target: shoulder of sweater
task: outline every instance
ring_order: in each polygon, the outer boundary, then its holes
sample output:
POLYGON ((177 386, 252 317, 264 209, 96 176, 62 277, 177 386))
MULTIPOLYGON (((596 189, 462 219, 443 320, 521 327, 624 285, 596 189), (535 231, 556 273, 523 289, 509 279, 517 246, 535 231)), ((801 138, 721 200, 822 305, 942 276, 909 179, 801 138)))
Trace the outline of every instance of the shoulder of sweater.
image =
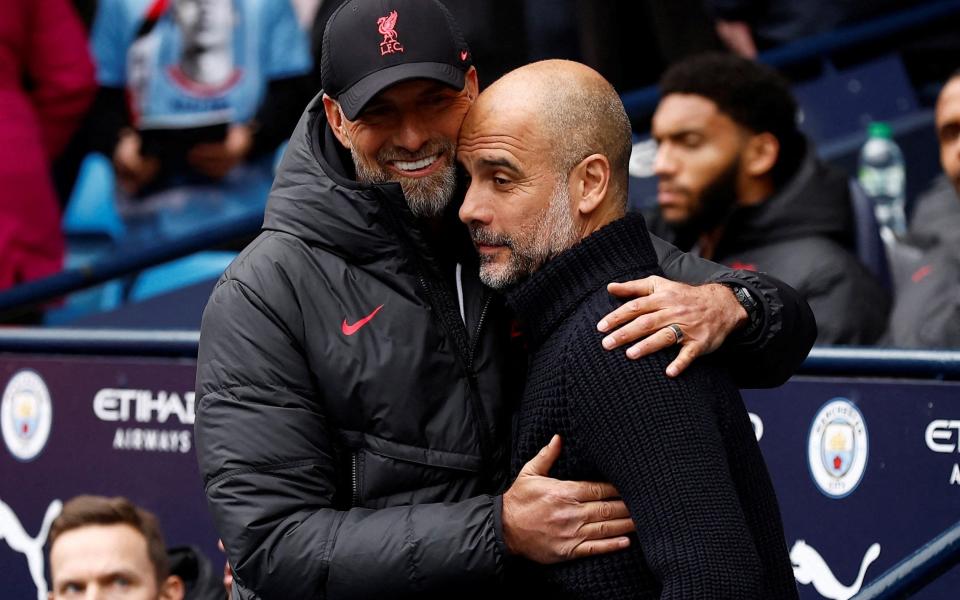
POLYGON ((605 350, 601 343, 605 334, 599 332, 596 327, 597 322, 619 305, 602 287, 588 296, 560 325, 556 333, 561 355, 561 364, 569 367, 568 371, 571 380, 586 379, 593 381, 615 371, 631 370, 637 379, 664 376, 665 368, 676 355, 676 349, 670 349, 637 359, 627 359, 624 348, 605 350))

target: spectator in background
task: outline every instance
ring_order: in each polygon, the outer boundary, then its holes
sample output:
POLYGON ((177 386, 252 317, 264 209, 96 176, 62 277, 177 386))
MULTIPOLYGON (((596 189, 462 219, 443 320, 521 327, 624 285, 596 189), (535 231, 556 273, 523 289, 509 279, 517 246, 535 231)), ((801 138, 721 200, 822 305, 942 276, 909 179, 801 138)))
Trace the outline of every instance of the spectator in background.
POLYGON ((689 59, 669 68, 661 82, 662 99, 654 115, 652 133, 659 145, 653 167, 659 179, 658 195, 659 213, 651 218, 651 230, 671 240, 682 250, 696 249, 701 256, 736 268, 770 273, 792 286, 806 299, 816 316, 820 344, 872 344, 884 333, 889 305, 888 295, 861 263, 844 247, 852 244, 852 213, 846 177, 818 161, 795 124, 796 105, 784 80, 769 68, 736 56, 710 53, 689 59))
POLYGON ((170 572, 170 566, 159 523, 154 515, 120 497, 78 496, 65 504, 62 512, 53 522, 49 536, 51 589, 50 600, 83 597, 101 598, 115 595, 138 600, 182 600, 184 596, 184 581, 170 572))
POLYGON ((66 503, 61 513, 52 524, 48 540, 50 556, 49 564, 52 583, 51 599, 84 597, 103 598, 122 593, 122 598, 177 600, 223 600, 229 596, 228 582, 213 571, 209 562, 198 549, 191 547, 166 548, 159 523, 153 514, 121 497, 85 496, 76 497, 66 503))
POLYGON ((936 126, 940 148, 940 161, 947 179, 920 201, 913 215, 909 240, 925 249, 920 265, 911 278, 898 288, 887 340, 891 346, 907 348, 960 348, 960 121, 960 70, 948 81, 940 93, 936 107, 936 126))
POLYGON ((875 17, 899 8, 906 8, 916 3, 903 0, 807 0, 800 2, 793 0, 704 0, 707 9, 714 18, 717 35, 726 46, 740 56, 753 59, 760 51, 808 36, 830 31, 838 27, 858 21, 875 17))
POLYGON ((92 34, 92 44, 97 62, 100 91, 94 114, 93 134, 102 152, 113 157, 119 184, 126 193, 143 195, 177 185, 201 184, 252 177, 270 182, 273 152, 289 135, 311 91, 305 85, 311 64, 305 35, 288 0, 100 0, 92 34))
POLYGON ((62 268, 64 246, 60 225, 60 210, 51 179, 51 162, 64 148, 86 112, 95 93, 94 74, 82 27, 68 0, 6 0, 0 4, 0 290, 22 282, 53 274, 62 268))

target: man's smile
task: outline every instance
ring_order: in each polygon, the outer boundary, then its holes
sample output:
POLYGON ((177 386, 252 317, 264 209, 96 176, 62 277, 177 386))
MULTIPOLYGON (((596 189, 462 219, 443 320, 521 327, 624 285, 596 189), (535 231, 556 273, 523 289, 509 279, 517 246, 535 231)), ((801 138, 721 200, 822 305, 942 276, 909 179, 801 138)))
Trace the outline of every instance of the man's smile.
POLYGON ((398 173, 406 177, 423 177, 432 174, 442 166, 442 152, 413 161, 393 160, 387 162, 388 167, 393 171, 398 173))

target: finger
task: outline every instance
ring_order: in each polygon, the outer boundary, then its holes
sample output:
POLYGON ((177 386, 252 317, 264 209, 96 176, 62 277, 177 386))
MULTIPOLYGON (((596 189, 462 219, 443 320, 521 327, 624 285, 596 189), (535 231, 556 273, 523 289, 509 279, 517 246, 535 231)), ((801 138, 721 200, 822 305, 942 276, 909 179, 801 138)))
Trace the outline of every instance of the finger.
POLYGON ((608 331, 622 324, 627 323, 639 317, 657 312, 663 308, 660 299, 648 297, 637 297, 623 304, 604 316, 598 324, 597 329, 602 332, 608 331))
POLYGON ((634 522, 629 518, 618 519, 586 524, 579 529, 578 534, 585 540, 600 540, 623 536, 627 535, 635 530, 634 522))
POLYGON ((696 343, 690 343, 683 346, 679 354, 666 369, 666 374, 670 377, 676 377, 682 373, 696 358, 702 354, 701 350, 702 346, 696 343))
POLYGON ((580 558, 584 557, 610 553, 622 550, 626 548, 630 545, 630 540, 626 537, 618 537, 610 539, 584 541, 577 545, 570 554, 570 558, 580 558))
POLYGON ((619 297, 625 297, 646 296, 655 292, 657 284, 663 279, 655 275, 640 279, 621 283, 615 282, 608 284, 607 291, 612 295, 619 297))
POLYGON ((610 350, 631 343, 640 341, 652 335, 673 323, 677 322, 679 318, 673 309, 662 309, 655 312, 638 316, 618 329, 610 333, 602 340, 602 344, 605 349, 610 350))
POLYGON ((525 464, 521 471, 520 475, 533 475, 546 476, 560 455, 561 447, 560 435, 554 435, 551 439, 547 446, 543 447, 538 454, 525 464))
POLYGON ((625 518, 629 517, 629 511, 625 504, 622 500, 605 500, 603 501, 594 501, 583 503, 583 507, 587 516, 585 523, 595 523, 599 522, 625 518))
POLYGON ((618 498, 620 494, 613 485, 608 483, 592 482, 568 482, 571 484, 569 497, 577 502, 584 503, 594 501, 608 500, 614 498, 618 498))
POLYGON ((675 333, 669 328, 665 327, 660 329, 654 334, 637 343, 629 348, 626 352, 627 357, 631 359, 638 359, 675 345, 677 342, 675 333))

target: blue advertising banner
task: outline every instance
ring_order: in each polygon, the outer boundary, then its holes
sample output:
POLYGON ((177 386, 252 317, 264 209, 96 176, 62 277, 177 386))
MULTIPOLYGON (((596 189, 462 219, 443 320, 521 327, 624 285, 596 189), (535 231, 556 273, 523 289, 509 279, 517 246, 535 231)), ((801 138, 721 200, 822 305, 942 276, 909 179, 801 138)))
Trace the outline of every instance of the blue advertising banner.
POLYGON ((77 494, 122 495, 157 514, 169 546, 192 544, 199 546, 212 558, 223 560, 216 547, 217 537, 208 514, 193 449, 194 389, 195 360, 178 360, 47 357, 25 358, 0 357, 0 427, 4 443, 0 451, 0 599, 46 599, 44 544, 51 520, 58 514, 62 503, 77 494))
MULTIPOLYGON (((960 382, 797 377, 779 389, 743 393, 778 494, 794 571, 803 600, 847 600, 869 582, 960 519, 960 382)), ((115 358, 7 355, 0 355, 0 427, 4 443, 0 451, 0 599, 46 598, 46 558, 44 544, 50 523, 65 500, 79 493, 123 495, 158 514, 169 545, 198 544, 217 566, 223 560, 207 510, 193 450, 194 388, 195 361, 179 359, 115 358)), ((960 569, 953 569, 915 597, 928 600, 954 598, 960 586, 960 569)))
MULTIPOLYGON (((780 389, 743 392, 777 493, 801 598, 847 600, 862 587, 960 519, 960 455, 957 448, 960 435, 960 383, 952 382, 796 377, 780 389)), ((914 597, 928 599, 955 598, 960 585, 960 569, 953 569, 914 597)))

